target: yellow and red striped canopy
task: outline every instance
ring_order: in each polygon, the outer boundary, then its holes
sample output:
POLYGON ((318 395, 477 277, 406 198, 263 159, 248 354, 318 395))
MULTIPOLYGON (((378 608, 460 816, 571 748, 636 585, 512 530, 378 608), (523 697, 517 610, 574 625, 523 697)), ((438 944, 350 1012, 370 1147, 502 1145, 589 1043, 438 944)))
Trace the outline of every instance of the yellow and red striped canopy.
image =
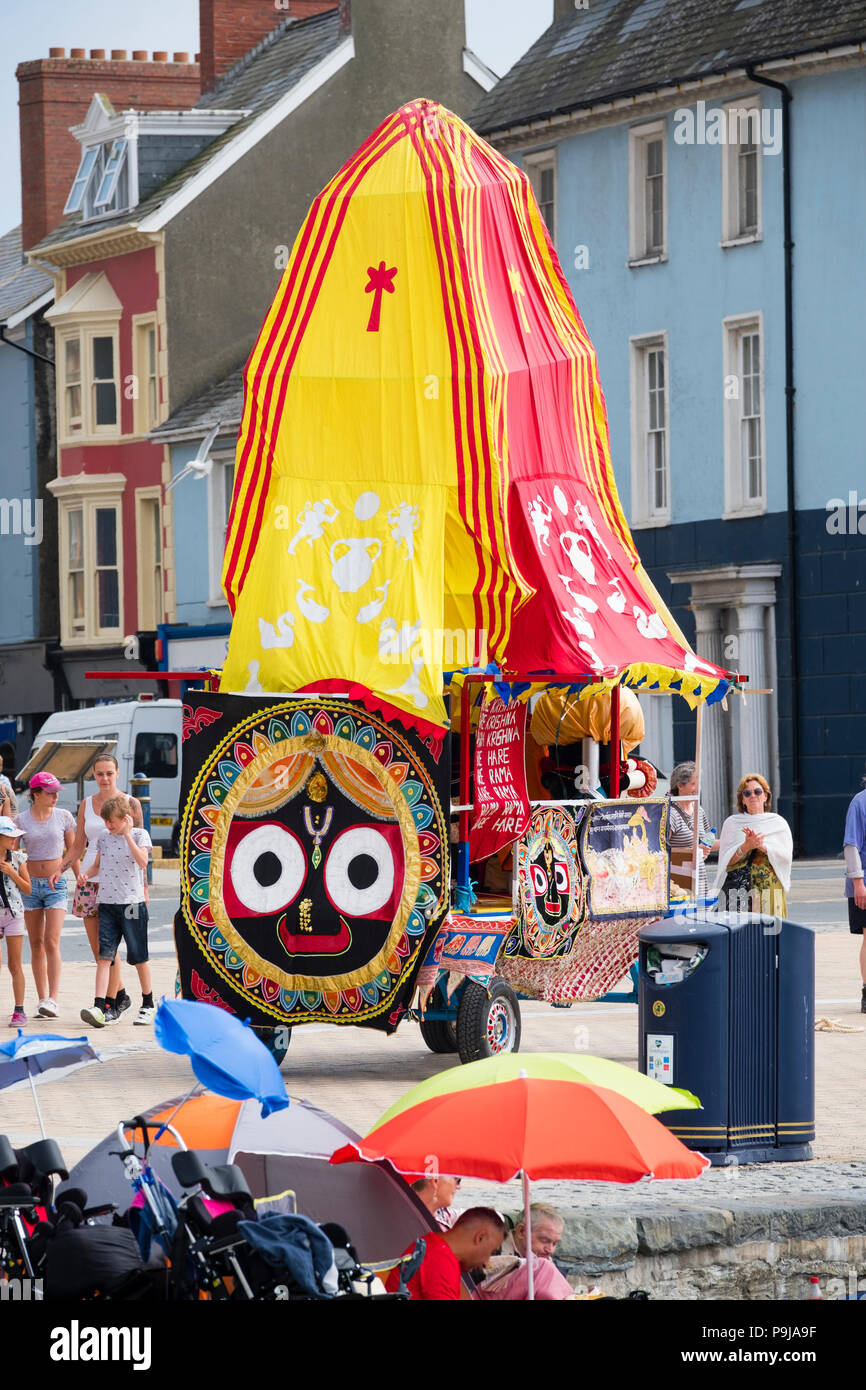
POLYGON ((617 495, 595 353, 571 296, 526 177, 441 105, 418 99, 384 121, 313 202, 249 363, 222 582, 235 618, 221 688, 252 693, 321 689, 334 680, 423 724, 444 725, 443 671, 492 662, 506 675, 574 676, 676 689, 692 702, 724 694, 725 672, 695 657, 643 570, 617 495))

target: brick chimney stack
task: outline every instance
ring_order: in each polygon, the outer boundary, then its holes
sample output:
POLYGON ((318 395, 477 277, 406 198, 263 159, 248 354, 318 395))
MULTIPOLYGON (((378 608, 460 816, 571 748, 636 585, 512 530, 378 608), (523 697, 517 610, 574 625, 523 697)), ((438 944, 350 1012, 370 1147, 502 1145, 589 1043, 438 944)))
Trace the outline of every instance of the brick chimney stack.
POLYGON ((338 0, 265 0, 199 0, 202 93, 212 90, 221 76, 231 68, 270 33, 288 19, 302 20, 335 8, 338 0))
POLYGON ((50 49, 51 57, 22 63, 18 67, 22 193, 22 246, 27 251, 58 225, 80 160, 81 146, 68 130, 83 121, 95 92, 105 94, 117 111, 130 108, 141 110, 182 110, 195 104, 200 96, 199 63, 189 63, 184 54, 175 54, 175 61, 149 61, 139 49, 129 61, 125 56, 106 59, 104 50, 92 50, 88 59, 82 49, 72 49, 67 59, 63 49, 50 49))

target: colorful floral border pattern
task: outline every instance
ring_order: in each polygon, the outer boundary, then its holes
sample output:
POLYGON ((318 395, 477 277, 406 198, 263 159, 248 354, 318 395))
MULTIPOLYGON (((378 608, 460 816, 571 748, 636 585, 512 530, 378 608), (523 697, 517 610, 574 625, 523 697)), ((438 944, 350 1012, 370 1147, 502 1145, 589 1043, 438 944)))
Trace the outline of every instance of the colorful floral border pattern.
MULTIPOLYGON (((448 842, 444 817, 436 790, 422 765, 392 727, 372 714, 360 718, 346 712, 345 702, 311 701, 306 707, 280 705, 259 712, 234 727, 201 770, 184 811, 181 833, 182 854, 187 873, 182 876, 182 912, 195 942, 209 962, 236 994, 282 1023, 321 1021, 358 1023, 385 1012, 403 979, 415 964, 430 922, 444 909, 441 847, 448 842), (253 759, 285 739, 303 737, 313 732, 336 737, 369 750, 394 781, 410 808, 417 831, 421 860, 420 886, 402 936, 381 972, 368 983, 350 989, 330 991, 289 990, 251 968, 231 946, 214 920, 209 907, 211 848, 222 805, 233 782, 253 759)), ((388 1019, 394 1027, 405 1010, 398 1007, 388 1019)))

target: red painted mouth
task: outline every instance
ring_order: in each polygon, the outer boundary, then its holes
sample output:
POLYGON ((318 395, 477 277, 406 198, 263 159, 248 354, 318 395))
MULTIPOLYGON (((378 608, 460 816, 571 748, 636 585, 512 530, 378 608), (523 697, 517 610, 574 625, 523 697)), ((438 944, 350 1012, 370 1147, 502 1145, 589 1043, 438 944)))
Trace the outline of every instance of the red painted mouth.
POLYGON ((340 925, 336 932, 324 933, 303 933, 290 929, 287 919, 284 915, 280 920, 277 927, 279 939, 283 947, 290 956, 303 955, 323 955, 340 954, 351 946, 351 933, 344 917, 340 917, 340 925))

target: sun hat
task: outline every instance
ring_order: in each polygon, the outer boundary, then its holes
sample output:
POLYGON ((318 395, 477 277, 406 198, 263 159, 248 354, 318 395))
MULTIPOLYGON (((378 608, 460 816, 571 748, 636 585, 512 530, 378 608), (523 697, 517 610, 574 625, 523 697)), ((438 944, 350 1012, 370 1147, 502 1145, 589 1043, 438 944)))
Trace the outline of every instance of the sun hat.
POLYGON ((0 816, 0 835, 5 835, 17 837, 23 836, 25 832, 16 826, 11 818, 6 816, 0 816))
POLYGON ((29 786, 30 790, 42 790, 55 791, 59 792, 61 789, 61 783, 54 775, 49 772, 39 772, 30 779, 29 786))

